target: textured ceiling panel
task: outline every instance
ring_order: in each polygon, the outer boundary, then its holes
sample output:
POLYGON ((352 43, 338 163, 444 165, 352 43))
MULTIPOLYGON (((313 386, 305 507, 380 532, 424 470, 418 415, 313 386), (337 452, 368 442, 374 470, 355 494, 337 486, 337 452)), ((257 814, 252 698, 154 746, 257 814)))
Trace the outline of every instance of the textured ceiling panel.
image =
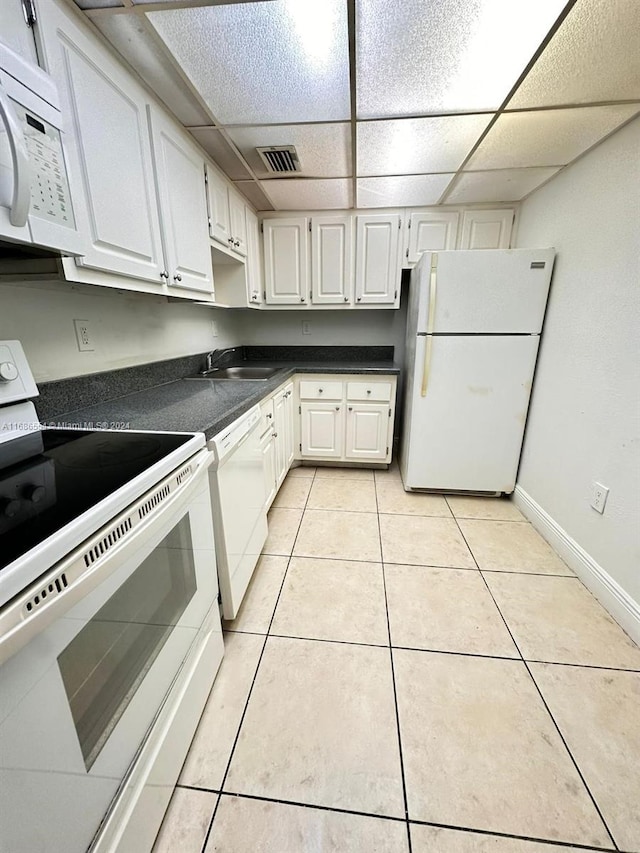
POLYGON ((273 210, 274 206, 267 197, 257 182, 248 181, 235 182, 234 186, 248 199, 255 209, 260 211, 269 210, 273 210))
POLYGON ((558 168, 543 167, 528 169, 513 169, 479 172, 466 172, 459 176, 454 187, 445 199, 445 203, 501 202, 518 201, 557 172, 558 168))
POLYGON ((533 2, 515 2, 511 0, 439 0, 435 3, 419 0, 357 0, 357 118, 409 115, 443 112, 494 110, 501 104, 552 26, 567 0, 537 0, 533 2))
POLYGON ((450 174, 402 176, 396 177, 373 177, 357 179, 357 207, 415 206, 435 205, 453 177, 452 173, 450 174))
POLYGON ((499 117, 465 168, 474 170, 536 166, 564 165, 595 144, 638 111, 637 105, 587 107, 504 114, 499 117))
POLYGON ((350 116, 348 42, 346 6, 345 0, 271 0, 271 2, 243 3, 166 11, 150 12, 148 17, 208 104, 217 120, 224 124, 251 124, 346 120, 350 116))
POLYGON ((264 182, 264 188, 275 205, 276 209, 283 210, 335 209, 352 207, 352 181, 348 179, 332 179, 320 180, 291 178, 293 179, 277 179, 264 182))
POLYGON ((640 0, 579 0, 573 8, 509 104, 509 108, 543 106, 632 99, 640 99, 640 0))
POLYGON ((451 172, 458 168, 492 118, 492 114, 362 122, 357 123, 357 175, 400 175, 433 172, 451 172))
POLYGON ((351 140, 350 125, 346 123, 334 124, 259 126, 255 127, 229 128, 228 133, 258 177, 270 178, 274 175, 267 171, 263 162, 255 150, 257 146, 270 146, 295 145, 301 166, 301 172, 295 173, 299 176, 318 177, 347 177, 352 174, 351 163, 351 140))
POLYGON ((189 86, 167 59, 161 40, 140 21, 136 16, 124 14, 112 14, 93 18, 93 22, 111 43, 158 95, 184 125, 203 125, 211 123, 210 117, 190 90, 189 86))
POLYGON ((210 127, 190 128, 190 132, 198 142, 224 172, 233 180, 251 179, 251 175, 231 146, 219 131, 210 127))

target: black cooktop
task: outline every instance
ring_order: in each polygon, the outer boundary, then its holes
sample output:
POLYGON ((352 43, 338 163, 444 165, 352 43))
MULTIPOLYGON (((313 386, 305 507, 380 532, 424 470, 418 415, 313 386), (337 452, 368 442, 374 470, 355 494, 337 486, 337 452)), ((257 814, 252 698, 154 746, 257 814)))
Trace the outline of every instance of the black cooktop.
POLYGON ((0 445, 0 570, 8 565, 189 440, 191 436, 168 433, 139 433, 128 431, 110 432, 44 429, 0 445))

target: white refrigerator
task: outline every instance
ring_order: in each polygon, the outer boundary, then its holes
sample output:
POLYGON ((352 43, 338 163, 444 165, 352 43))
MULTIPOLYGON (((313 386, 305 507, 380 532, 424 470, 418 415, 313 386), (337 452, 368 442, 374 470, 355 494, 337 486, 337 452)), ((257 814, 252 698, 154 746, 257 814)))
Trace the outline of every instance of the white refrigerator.
POLYGON ((405 399, 400 464, 405 490, 424 489, 500 493, 511 493, 514 487, 555 253, 553 248, 538 249, 446 251, 424 253, 411 274, 409 295, 405 365, 405 399))

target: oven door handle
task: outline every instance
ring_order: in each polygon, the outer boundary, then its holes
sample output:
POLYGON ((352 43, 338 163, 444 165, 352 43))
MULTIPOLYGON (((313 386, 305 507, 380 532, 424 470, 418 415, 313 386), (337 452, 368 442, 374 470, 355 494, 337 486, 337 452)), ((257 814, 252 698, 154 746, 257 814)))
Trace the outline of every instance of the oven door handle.
MULTIPOLYGON (((128 507, 10 602, 0 613, 0 665, 104 582, 131 556, 156 534, 169 531, 164 528, 164 519, 187 509, 202 475, 206 473, 214 458, 211 452, 203 448, 128 507), (186 476, 187 464, 191 467, 190 475, 186 476)), ((208 501, 209 495, 207 487, 205 494, 208 501)))

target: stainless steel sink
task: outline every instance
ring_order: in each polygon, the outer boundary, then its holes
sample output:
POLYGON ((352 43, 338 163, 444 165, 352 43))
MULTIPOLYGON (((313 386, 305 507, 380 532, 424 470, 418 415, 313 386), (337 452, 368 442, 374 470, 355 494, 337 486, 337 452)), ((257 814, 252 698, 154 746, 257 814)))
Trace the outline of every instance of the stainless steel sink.
POLYGON ((281 368, 255 365, 251 366, 245 365, 216 368, 212 368, 197 375, 189 378, 196 379, 237 380, 250 380, 257 381, 266 380, 275 374, 281 368))

